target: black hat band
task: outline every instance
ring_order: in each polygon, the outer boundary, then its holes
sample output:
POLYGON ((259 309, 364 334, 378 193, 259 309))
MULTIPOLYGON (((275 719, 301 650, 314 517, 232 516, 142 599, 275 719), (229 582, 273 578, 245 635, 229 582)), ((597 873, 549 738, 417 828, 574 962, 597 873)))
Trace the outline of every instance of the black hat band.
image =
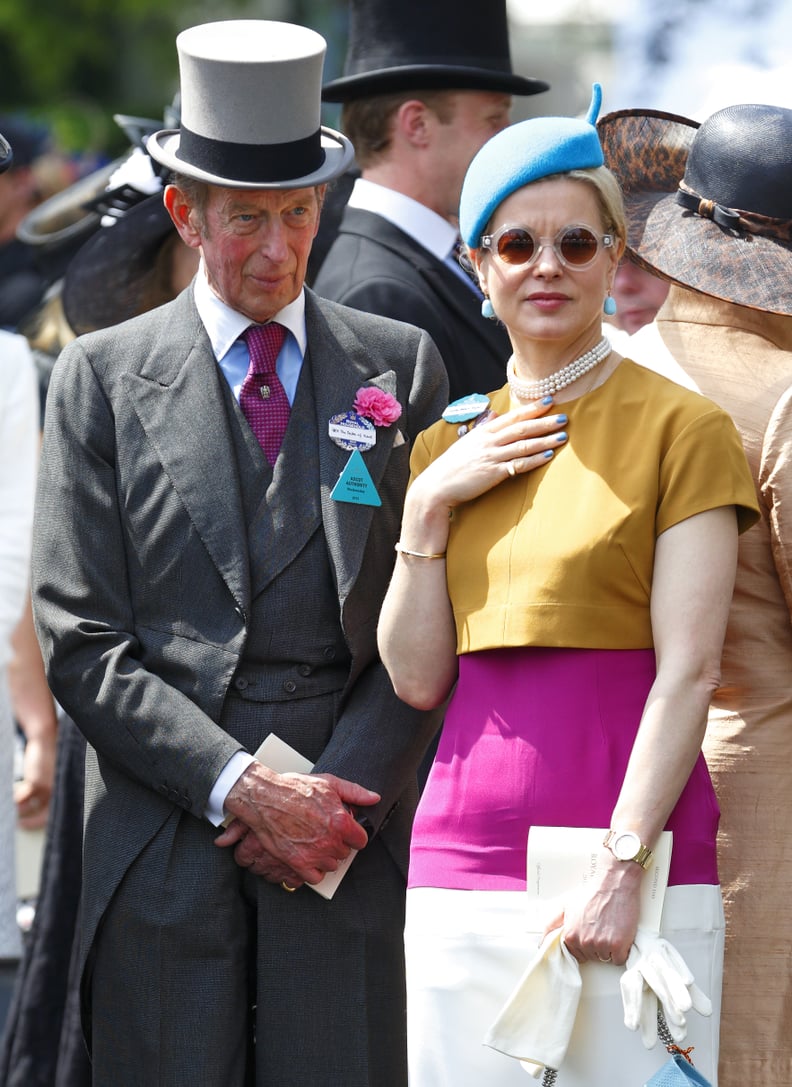
POLYGON ((710 219, 723 228, 737 231, 741 230, 754 235, 772 238, 787 243, 792 241, 792 220, 772 217, 741 209, 728 208, 711 199, 703 198, 682 180, 679 184, 679 189, 676 196, 677 203, 698 215, 710 219))
POLYGON ((275 144, 257 145, 223 141, 199 135, 182 126, 176 158, 208 174, 250 184, 279 182, 310 175, 321 168, 326 159, 321 144, 321 128, 309 136, 299 140, 275 144))
POLYGON ((373 50, 364 56, 349 59, 344 74, 348 76, 356 75, 375 74, 380 70, 390 70, 394 68, 437 68, 445 72, 461 69, 461 70, 490 71, 495 75, 513 75, 509 56, 483 56, 478 54, 453 56, 443 53, 419 55, 412 54, 398 55, 384 47, 380 50, 373 50))

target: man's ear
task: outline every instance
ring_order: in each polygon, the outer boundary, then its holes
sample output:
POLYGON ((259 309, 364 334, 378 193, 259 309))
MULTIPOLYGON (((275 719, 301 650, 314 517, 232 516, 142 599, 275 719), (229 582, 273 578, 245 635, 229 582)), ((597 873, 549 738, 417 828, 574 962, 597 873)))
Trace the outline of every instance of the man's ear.
POLYGON ((425 146, 428 141, 431 127, 430 118, 431 112, 426 104, 418 99, 410 99, 402 104, 396 114, 395 123, 401 131, 405 139, 410 143, 420 146, 425 146))
POLYGON ((163 197, 165 206, 183 242, 192 248, 200 248, 202 238, 198 223, 198 217, 192 205, 184 193, 178 186, 171 184, 166 186, 163 197))

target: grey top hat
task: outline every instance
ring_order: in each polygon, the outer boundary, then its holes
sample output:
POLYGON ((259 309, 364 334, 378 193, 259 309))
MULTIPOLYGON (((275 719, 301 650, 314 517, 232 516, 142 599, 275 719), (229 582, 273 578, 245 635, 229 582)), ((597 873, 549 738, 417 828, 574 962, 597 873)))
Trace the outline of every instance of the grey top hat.
POLYGON ((326 43, 322 36, 306 27, 266 20, 231 20, 195 26, 179 34, 176 41, 180 70, 181 128, 157 132, 148 139, 147 148, 152 157, 168 169, 212 184, 233 188, 302 188, 324 183, 343 173, 355 156, 351 143, 344 135, 321 126, 321 82, 326 43))
POLYGON ((606 163, 622 185, 628 219, 628 251, 638 263, 673 283, 741 306, 792 316, 792 110, 772 105, 737 104, 716 112, 702 123, 659 111, 631 109, 608 114, 597 123, 606 163))
POLYGON ((521 95, 530 95, 548 90, 550 85, 543 81, 514 74, 511 65, 505 0, 464 3, 451 0, 351 0, 349 33, 344 75, 326 84, 321 95, 326 102, 344 102, 371 95, 412 90, 454 89, 475 89, 521 95))

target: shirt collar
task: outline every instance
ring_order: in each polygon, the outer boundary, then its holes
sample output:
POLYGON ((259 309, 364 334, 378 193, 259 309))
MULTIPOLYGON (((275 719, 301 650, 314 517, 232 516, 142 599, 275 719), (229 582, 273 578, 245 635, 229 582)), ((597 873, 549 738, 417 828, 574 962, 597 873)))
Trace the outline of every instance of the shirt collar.
MULTIPOLYGON (((221 361, 235 342, 253 322, 246 316, 233 309, 220 299, 210 287, 202 258, 194 283, 194 296, 197 309, 209 337, 216 359, 221 361)), ((283 325, 292 333, 303 357, 306 349, 307 339, 305 320, 305 295, 303 289, 298 296, 274 315, 272 319, 283 325)))
POLYGON ((363 178, 357 178, 348 202, 349 206, 377 214, 399 228, 440 260, 448 259, 457 240, 457 231, 446 219, 419 202, 401 193, 363 178))

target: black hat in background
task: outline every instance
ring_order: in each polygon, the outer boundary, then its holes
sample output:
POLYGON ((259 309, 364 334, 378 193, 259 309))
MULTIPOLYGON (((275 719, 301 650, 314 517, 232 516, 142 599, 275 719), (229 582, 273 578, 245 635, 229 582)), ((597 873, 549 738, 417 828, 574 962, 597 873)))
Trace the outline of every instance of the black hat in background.
POLYGON ((103 226, 88 239, 71 260, 64 277, 61 298, 66 319, 76 335, 115 324, 141 313, 146 276, 151 273, 162 245, 175 231, 160 192, 151 195, 124 210, 111 224, 103 226))
POLYGON ((654 110, 627 109, 604 116, 597 125, 605 161, 622 186, 628 221, 627 250, 641 266, 671 282, 737 305, 789 316, 792 310, 792 110, 773 105, 745 103, 728 106, 701 122, 654 110))
POLYGON ((516 75, 512 71, 505 0, 462 2, 454 0, 351 0, 347 51, 343 76, 324 84, 321 97, 327 102, 345 102, 372 95, 412 90, 467 89, 531 95, 548 90, 550 85, 541 80, 516 75))

